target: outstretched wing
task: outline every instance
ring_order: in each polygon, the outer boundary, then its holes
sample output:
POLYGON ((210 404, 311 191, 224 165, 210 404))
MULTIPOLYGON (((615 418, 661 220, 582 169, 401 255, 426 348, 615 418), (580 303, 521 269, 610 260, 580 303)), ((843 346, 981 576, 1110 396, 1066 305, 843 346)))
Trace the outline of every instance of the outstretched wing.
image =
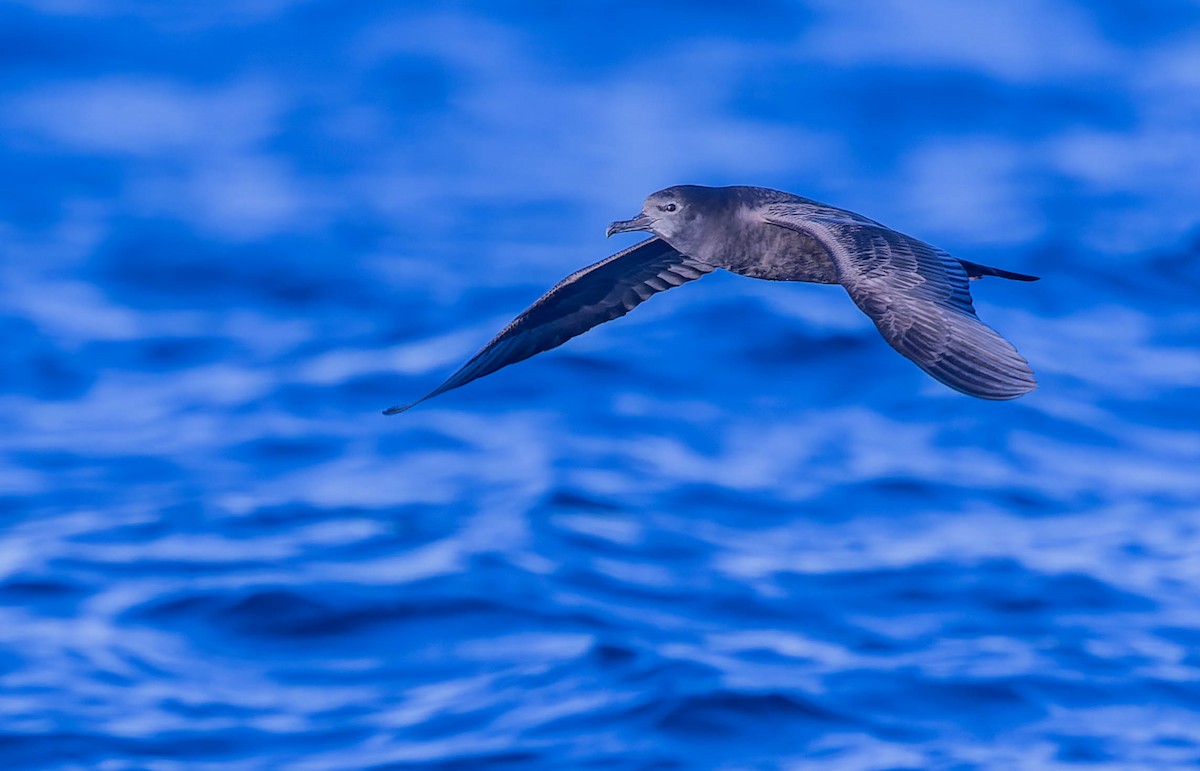
POLYGON ((551 349, 600 324, 622 316, 655 294, 698 278, 712 271, 715 267, 685 257, 656 236, 568 276, 517 317, 475 356, 436 389, 415 402, 388 408, 384 414, 398 414, 419 403, 539 353, 551 349))
POLYGON ((1013 399, 1035 389, 1037 385, 1029 366, 1011 344, 977 318, 969 291, 968 275, 962 264, 944 251, 852 213, 831 208, 785 203, 769 206, 764 215, 767 222, 790 229, 817 240, 834 261, 840 281, 859 308, 870 317, 889 344, 939 381, 970 396, 995 400, 1013 399))

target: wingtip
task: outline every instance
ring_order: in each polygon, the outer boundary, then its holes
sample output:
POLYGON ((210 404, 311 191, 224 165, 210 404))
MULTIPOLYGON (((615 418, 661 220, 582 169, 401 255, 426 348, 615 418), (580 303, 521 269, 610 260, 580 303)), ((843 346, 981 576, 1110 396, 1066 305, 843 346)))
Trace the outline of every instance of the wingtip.
POLYGON ((925 371, 947 386, 970 396, 991 401, 1010 401, 1038 389, 1037 379, 1029 364, 1007 340, 973 316, 951 314, 946 319, 950 340, 945 351, 937 358, 923 363, 919 358, 913 358, 925 371))
POLYGON ((408 404, 406 405, 396 405, 383 410, 382 414, 386 416, 395 415, 406 411, 411 408, 414 404, 408 404))
POLYGON ((998 390, 988 393, 970 393, 970 395, 987 400, 994 401, 1009 401, 1017 399, 1027 395, 1038 389, 1038 384, 1034 381, 1030 380, 1007 388, 1003 390, 998 390))

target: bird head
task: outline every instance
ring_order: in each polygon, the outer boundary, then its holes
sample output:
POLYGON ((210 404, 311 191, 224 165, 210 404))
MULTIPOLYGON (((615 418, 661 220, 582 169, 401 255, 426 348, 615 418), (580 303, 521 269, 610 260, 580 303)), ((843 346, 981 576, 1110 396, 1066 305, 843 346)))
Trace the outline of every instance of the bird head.
POLYGON ((610 223, 605 234, 610 237, 617 233, 640 231, 650 232, 664 240, 682 253, 690 254, 691 239, 699 235, 693 225, 699 212, 702 192, 708 188, 686 185, 667 188, 654 193, 646 198, 641 213, 632 219, 610 223))

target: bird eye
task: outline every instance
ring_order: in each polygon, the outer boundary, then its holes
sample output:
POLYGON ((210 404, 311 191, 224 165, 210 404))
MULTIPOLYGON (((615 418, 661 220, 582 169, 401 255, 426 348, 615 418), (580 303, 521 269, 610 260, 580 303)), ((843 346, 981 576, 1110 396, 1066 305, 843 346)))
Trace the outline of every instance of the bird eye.
POLYGON ((677 209, 677 205, 674 203, 670 203, 660 208, 664 211, 669 212, 675 212, 677 209))

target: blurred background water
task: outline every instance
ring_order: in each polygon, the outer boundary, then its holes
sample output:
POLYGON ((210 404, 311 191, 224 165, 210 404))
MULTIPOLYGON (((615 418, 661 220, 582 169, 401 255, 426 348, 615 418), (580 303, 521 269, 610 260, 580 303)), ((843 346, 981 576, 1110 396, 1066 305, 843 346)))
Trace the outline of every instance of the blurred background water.
POLYGON ((12 0, 0 5, 0 612, 0 764, 5 768, 647 768, 1169 768, 1200 764, 1200 185, 1200 6, 1191 1, 837 2, 444 2, 12 0), (766 185, 851 208, 972 260, 1044 276, 1040 283, 976 282, 977 307, 1034 365, 1042 389, 1012 404, 978 402, 945 389, 890 350, 839 289, 711 275, 553 351, 391 419, 378 410, 423 394, 557 279, 633 241, 602 238, 607 222, 634 215, 648 192, 675 183, 766 185))

